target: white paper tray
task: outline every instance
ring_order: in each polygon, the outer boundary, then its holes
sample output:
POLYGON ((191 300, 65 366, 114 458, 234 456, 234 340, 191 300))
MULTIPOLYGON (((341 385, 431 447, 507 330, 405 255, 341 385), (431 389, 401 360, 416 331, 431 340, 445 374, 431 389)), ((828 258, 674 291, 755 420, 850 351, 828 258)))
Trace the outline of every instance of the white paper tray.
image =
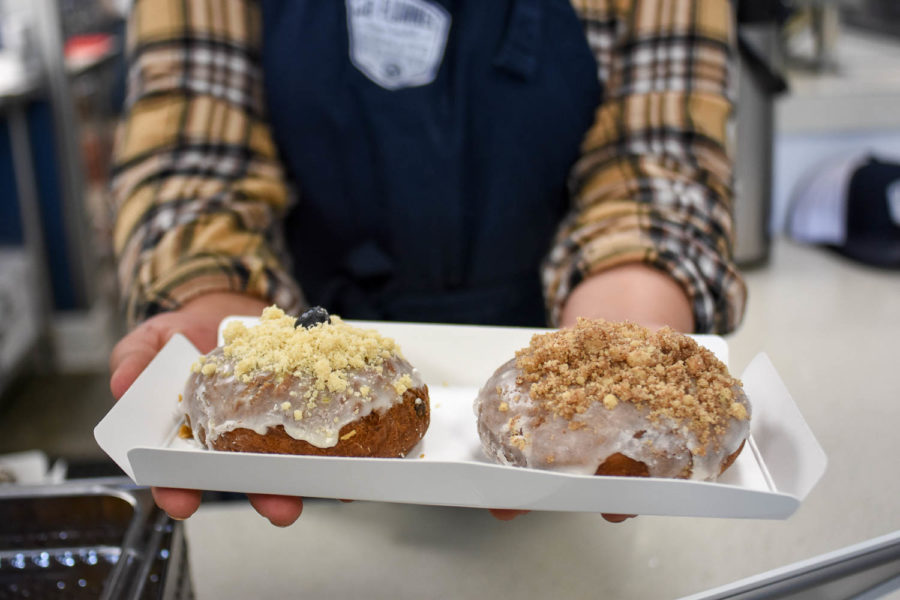
MULTIPOLYGON (((767 357, 760 353, 740 376, 753 406, 751 438, 736 462, 717 483, 651 478, 579 476, 491 464, 481 452, 472 405, 480 385, 538 330, 532 329, 392 323, 359 323, 394 338, 429 386, 432 412, 430 428, 422 442, 404 459, 371 459, 295 456, 209 451, 176 435, 182 417, 176 403, 193 362, 200 353, 181 335, 174 336, 95 429, 95 438, 104 451, 138 484, 238 492, 250 492, 436 505, 679 516, 782 519, 791 515, 826 470, 826 457, 767 357)), ((696 336, 697 340, 727 362, 727 345, 721 337, 696 336)))

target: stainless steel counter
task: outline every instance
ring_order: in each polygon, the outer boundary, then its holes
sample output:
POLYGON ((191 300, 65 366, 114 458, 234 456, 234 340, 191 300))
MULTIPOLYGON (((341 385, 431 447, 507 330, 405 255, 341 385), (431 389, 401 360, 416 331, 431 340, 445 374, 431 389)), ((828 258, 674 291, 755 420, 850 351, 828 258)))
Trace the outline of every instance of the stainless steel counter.
POLYGON ((742 329, 729 338, 732 369, 737 373, 762 349, 769 354, 830 459, 827 473, 795 515, 785 522, 642 517, 614 526, 597 515, 534 513, 508 523, 496 521, 482 510, 309 500, 301 520, 284 531, 270 526, 243 503, 207 505, 185 523, 195 592, 199 600, 258 597, 363 598, 641 598, 675 598, 713 588, 739 579, 892 532, 900 529, 900 471, 896 466, 897 427, 900 422, 900 363, 896 346, 900 325, 900 274, 868 270, 821 250, 778 242, 769 267, 747 274, 750 290, 749 309, 742 329))

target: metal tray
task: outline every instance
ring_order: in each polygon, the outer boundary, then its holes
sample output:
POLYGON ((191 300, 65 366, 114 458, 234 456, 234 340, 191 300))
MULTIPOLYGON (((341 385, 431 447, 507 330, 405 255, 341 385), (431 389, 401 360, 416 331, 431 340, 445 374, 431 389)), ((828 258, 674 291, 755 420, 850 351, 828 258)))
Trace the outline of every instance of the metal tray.
POLYGON ((114 478, 41 486, 0 486, 0 600, 11 598, 128 598, 137 600, 162 599, 188 599, 193 597, 186 561, 186 549, 181 524, 170 519, 154 505, 149 490, 135 486, 125 478, 114 478))

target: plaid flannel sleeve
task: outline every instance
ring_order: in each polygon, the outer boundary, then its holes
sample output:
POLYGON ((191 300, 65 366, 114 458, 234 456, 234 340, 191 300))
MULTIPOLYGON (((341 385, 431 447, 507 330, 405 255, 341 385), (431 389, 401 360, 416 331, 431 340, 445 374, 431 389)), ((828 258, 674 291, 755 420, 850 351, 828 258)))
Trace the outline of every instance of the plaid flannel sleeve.
POLYGON ((727 131, 732 109, 730 99, 733 27, 729 0, 572 0, 584 23, 589 43, 597 59, 599 75, 606 85, 606 97, 596 114, 571 177, 573 209, 563 223, 542 271, 551 321, 555 323, 570 291, 589 275, 623 263, 642 262, 670 274, 686 291, 692 304, 697 332, 734 330, 742 319, 746 295, 745 285, 732 260, 732 169, 727 147, 727 131))
POLYGON ((118 265, 118 276, 129 323, 134 324, 156 313, 176 308, 192 298, 209 292, 232 291, 251 294, 294 311, 302 302, 300 291, 287 272, 276 223, 288 204, 287 187, 264 114, 261 68, 259 62, 261 24, 257 4, 251 0, 194 0, 185 3, 168 0, 136 0, 128 25, 129 76, 125 116, 117 132, 112 190, 115 213, 114 244, 118 265))

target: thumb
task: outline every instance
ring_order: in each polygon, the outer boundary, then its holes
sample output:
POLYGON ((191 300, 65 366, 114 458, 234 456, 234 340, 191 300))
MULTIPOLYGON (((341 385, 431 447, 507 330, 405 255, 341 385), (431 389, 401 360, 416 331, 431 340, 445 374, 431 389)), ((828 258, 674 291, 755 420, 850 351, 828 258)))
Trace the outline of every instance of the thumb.
POLYGON ((129 334, 120 341, 113 350, 110 359, 110 368, 111 372, 110 387, 113 396, 117 401, 122 396, 156 355, 163 344, 164 333, 156 328, 145 324, 129 334))
POLYGON ((142 349, 139 349, 122 356, 121 360, 116 369, 112 374, 110 380, 110 389, 115 400, 119 400, 133 383, 139 375, 151 361, 156 353, 142 349))

